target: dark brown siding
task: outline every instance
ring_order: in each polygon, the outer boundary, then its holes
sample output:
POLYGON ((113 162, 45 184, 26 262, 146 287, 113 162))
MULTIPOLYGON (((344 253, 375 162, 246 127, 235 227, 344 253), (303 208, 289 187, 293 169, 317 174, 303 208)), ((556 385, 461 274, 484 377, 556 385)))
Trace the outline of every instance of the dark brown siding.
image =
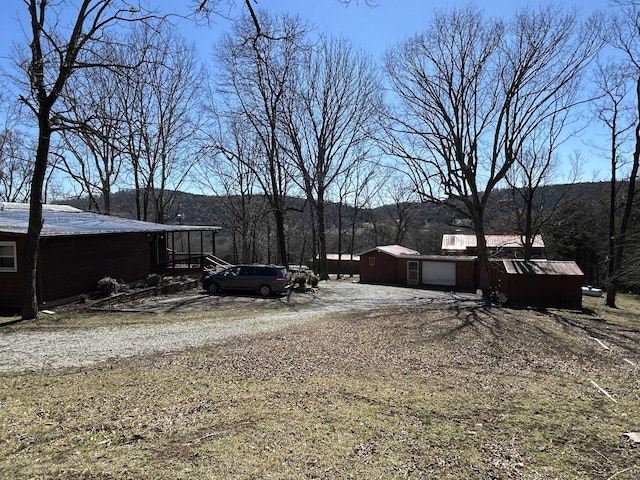
POLYGON ((359 274, 359 261, 355 260, 353 261, 347 260, 327 259, 328 273, 335 274, 339 272, 343 275, 352 273, 355 274, 359 274))
MULTIPOLYGON (((408 285, 408 261, 417 261, 419 266, 419 279, 423 278, 422 268, 424 260, 433 261, 440 261, 438 258, 417 256, 413 257, 405 257, 397 258, 381 252, 374 251, 360 255, 360 281, 364 283, 378 283, 402 285, 408 285)), ((477 262, 474 260, 454 260, 450 257, 442 257, 441 261, 456 264, 456 285, 451 288, 462 290, 475 291, 477 287, 477 262)))
POLYGON ((548 307, 578 309, 582 308, 582 287, 583 278, 578 276, 542 275, 505 275, 507 285, 506 289, 507 301, 509 305, 528 306, 546 308, 548 307))
POLYGON ((150 272, 150 247, 148 236, 143 233, 131 233, 127 234, 91 235, 71 237, 53 237, 42 239, 41 245, 39 286, 40 290, 40 302, 46 302, 95 291, 100 279, 107 276, 128 282, 146 277, 150 272))
POLYGON ((8 235, 0 235, 0 241, 11 241, 16 242, 16 250, 17 272, 0 272, 0 307, 18 308, 21 303, 21 276, 20 272, 24 254, 24 237, 6 234, 8 235))
POLYGON ((404 258, 397 258, 396 261, 396 284, 401 285, 408 285, 408 264, 407 266, 408 259, 404 258))
POLYGON ((456 287, 459 289, 469 291, 474 291, 478 288, 475 282, 475 271, 477 263, 476 261, 456 261, 456 287))
POLYGON ((398 275, 397 270, 398 266, 398 262, 396 258, 381 252, 374 251, 360 255, 360 282, 367 283, 398 284, 398 275))

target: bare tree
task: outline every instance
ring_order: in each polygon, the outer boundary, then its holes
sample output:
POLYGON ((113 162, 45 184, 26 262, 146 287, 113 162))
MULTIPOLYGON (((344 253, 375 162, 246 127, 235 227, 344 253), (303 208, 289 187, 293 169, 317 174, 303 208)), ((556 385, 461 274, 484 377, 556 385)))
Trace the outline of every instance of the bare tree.
POLYGON ((362 213, 369 208, 380 191, 381 186, 386 182, 388 170, 380 163, 379 158, 374 157, 374 160, 368 159, 364 162, 360 162, 345 172, 345 176, 351 186, 347 188, 346 202, 350 207, 348 211, 352 214, 348 217, 350 230, 349 239, 349 251, 352 256, 356 252, 356 248, 361 248, 371 246, 367 243, 370 239, 365 235, 364 241, 358 234, 358 228, 362 221, 362 213))
POLYGON ((605 121, 611 133, 611 176, 609 216, 609 254, 606 304, 611 307, 616 307, 616 295, 621 283, 624 266, 624 257, 627 246, 629 230, 632 220, 633 208, 637 193, 637 182, 640 166, 640 2, 636 0, 615 0, 611 3, 618 8, 618 14, 612 19, 609 40, 611 45, 623 54, 624 62, 621 75, 608 75, 616 71, 600 76, 602 89, 610 103, 611 110, 607 117, 603 110, 600 117, 605 121), (621 152, 619 142, 626 127, 624 123, 619 125, 618 120, 625 121, 620 118, 620 102, 627 96, 626 85, 627 80, 635 84, 635 96, 634 100, 635 112, 633 116, 634 132, 634 150, 631 160, 627 162, 620 159, 621 152), (628 176, 621 193, 617 191, 621 187, 616 177, 624 165, 628 170, 628 176))
POLYGON ((24 146, 25 138, 19 131, 7 129, 0 130, 0 200, 8 202, 24 202, 28 201, 29 195, 29 186, 32 173, 32 163, 29 157, 29 150, 24 146))
POLYGON ((126 141, 123 148, 128 160, 129 180, 135 186, 137 213, 139 219, 165 223, 168 213, 175 202, 177 192, 185 183, 192 168, 198 160, 199 144, 196 140, 200 132, 199 95, 204 76, 203 71, 196 61, 195 48, 176 33, 175 28, 161 22, 143 23, 128 36, 125 54, 133 58, 140 57, 139 67, 125 71, 126 78, 121 80, 117 93, 121 103, 121 110, 125 113, 126 141))
POLYGON ((42 224, 42 208, 43 188, 47 171, 52 135, 66 127, 64 116, 56 108, 67 82, 81 68, 109 68, 114 66, 104 63, 94 63, 95 56, 91 54, 101 43, 105 31, 123 24, 148 18, 149 14, 138 7, 123 0, 83 0, 77 3, 63 1, 52 3, 42 0, 24 0, 29 20, 28 40, 29 50, 21 53, 16 59, 17 64, 24 74, 22 85, 24 93, 20 98, 33 114, 37 122, 38 137, 31 186, 29 221, 23 265, 23 286, 22 319, 38 318, 38 307, 36 285, 36 270, 42 224), (71 25, 66 24, 65 18, 71 19, 71 25))
POLYGON ((18 114, 15 110, 15 105, 9 103, 4 95, 0 91, 0 118, 3 122, 0 127, 0 200, 8 202, 28 202, 30 181, 32 174, 32 162, 30 158, 30 151, 26 143, 26 138, 18 128, 18 114))
POLYGON ((336 221, 337 237, 337 253, 339 257, 337 279, 341 278, 343 273, 347 273, 352 277, 354 272, 354 257, 356 241, 356 232, 359 218, 362 210, 368 206, 372 198, 384 182, 385 175, 380 173, 385 171, 379 161, 379 156, 367 149, 356 156, 356 161, 352 162, 347 168, 336 180, 332 186, 330 196, 335 200, 337 197, 337 217, 336 221), (343 246, 346 242, 347 246, 346 251, 350 257, 348 270, 343 272, 340 268, 342 262, 343 246))
MULTIPOLYGON (((118 185, 123 165, 123 152, 122 137, 125 131, 126 106, 121 103, 117 94, 123 78, 123 72, 111 69, 84 69, 70 79, 66 93, 62 100, 67 112, 68 119, 73 119, 74 127, 61 131, 66 154, 60 156, 56 166, 79 188, 80 194, 88 196, 90 208, 107 215, 111 215, 111 197, 113 189, 118 185)), ((113 65, 118 64, 122 47, 113 39, 101 45, 94 61, 98 62, 106 60, 113 65)))
POLYGON ((216 194, 216 199, 225 208, 213 212, 215 219, 227 230, 232 232, 233 248, 233 262, 251 263, 265 258, 258 254, 256 241, 265 218, 269 213, 268 204, 261 193, 255 172, 250 166, 255 158, 261 155, 259 143, 251 127, 241 114, 234 117, 227 117, 209 126, 212 137, 213 148, 206 148, 211 153, 196 166, 199 179, 204 188, 216 194))
POLYGON ((247 16, 236 23, 233 34, 227 36, 217 49, 217 56, 222 68, 220 88, 227 101, 227 110, 241 112, 250 126, 261 148, 254 158, 242 159, 254 173, 271 208, 275 224, 278 255, 278 262, 284 265, 288 264, 285 234, 286 195, 290 192, 289 175, 281 145, 280 133, 284 96, 292 87, 292 70, 299 55, 303 40, 308 28, 296 18, 283 17, 278 19, 265 15, 261 19, 261 28, 259 32, 247 16))
POLYGON ((423 34, 412 37, 386 56, 386 65, 390 81, 400 101, 401 109, 393 115, 393 134, 388 149, 404 161, 424 200, 448 204, 470 219, 477 238, 480 284, 485 305, 491 304, 490 268, 485 239, 485 212, 491 193, 504 178, 525 149, 531 135, 558 112, 568 110, 576 104, 575 92, 582 72, 601 47, 595 24, 583 26, 574 11, 566 13, 552 6, 542 8, 536 12, 524 10, 509 23, 485 18, 475 7, 436 13, 431 27, 423 34))
MULTIPOLYGON (((208 18, 214 14, 220 14, 220 9, 223 2, 222 0, 192 0, 192 3, 196 12, 208 18)), ((247 11, 250 15, 253 22, 258 33, 261 33, 260 22, 252 4, 253 3, 258 3, 258 0, 243 0, 242 2, 247 11)), ((357 6, 361 3, 360 0, 337 0, 338 2, 347 6, 354 2, 357 6)), ((377 6, 378 2, 375 0, 362 0, 362 3, 370 7, 377 6)), ((227 7, 232 7, 237 3, 233 0, 226 0, 227 7)))
POLYGON ((319 275, 321 280, 328 278, 325 221, 325 206, 327 191, 335 180, 354 163, 360 161, 362 153, 367 151, 366 144, 370 142, 372 125, 380 106, 380 86, 371 60, 345 39, 328 39, 323 37, 315 48, 309 50, 301 60, 292 94, 289 98, 283 124, 286 132, 287 151, 296 169, 293 178, 304 192, 315 213, 315 222, 318 229, 319 263, 319 275))
MULTIPOLYGON (((560 178, 560 159, 556 153, 556 142, 558 131, 554 131, 554 127, 550 126, 543 132, 541 140, 533 135, 527 148, 523 148, 515 161, 514 165, 507 173, 505 177, 510 198, 509 205, 510 223, 520 236, 524 250, 524 260, 528 261, 532 259, 533 245, 536 236, 540 235, 544 227, 552 221, 555 213, 568 199, 568 195, 571 190, 570 185, 579 177, 580 165, 576 160, 563 181, 564 187, 558 185, 551 196, 551 190, 544 188, 560 178)), ((557 124, 562 127, 565 123, 561 121, 557 124)))
POLYGON ((383 207, 391 221, 394 227, 393 244, 401 244, 405 236, 410 229, 413 221, 420 205, 416 197, 414 184, 413 186, 404 175, 403 177, 397 174, 390 177, 382 189, 382 198, 384 202, 383 207))

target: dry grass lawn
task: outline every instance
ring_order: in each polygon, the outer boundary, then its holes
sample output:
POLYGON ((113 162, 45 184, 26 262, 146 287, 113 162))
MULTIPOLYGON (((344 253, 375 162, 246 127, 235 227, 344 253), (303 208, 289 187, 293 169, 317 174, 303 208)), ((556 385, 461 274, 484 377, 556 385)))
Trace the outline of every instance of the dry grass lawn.
POLYGON ((640 312, 637 301, 628 300, 614 313, 601 305, 601 299, 586 299, 592 311, 574 312, 424 306, 346 315, 268 335, 240 339, 180 353, 116 361, 91 368, 0 375, 0 471, 6 479, 375 479, 379 478, 498 479, 640 479, 640 447, 623 434, 640 430, 640 312))

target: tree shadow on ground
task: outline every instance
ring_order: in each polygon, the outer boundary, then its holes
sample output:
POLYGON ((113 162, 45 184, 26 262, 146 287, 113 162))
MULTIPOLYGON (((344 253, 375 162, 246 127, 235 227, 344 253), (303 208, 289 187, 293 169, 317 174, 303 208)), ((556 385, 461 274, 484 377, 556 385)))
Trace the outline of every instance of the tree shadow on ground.
POLYGON ((640 322, 635 326, 609 321, 594 311, 589 309, 585 309, 577 314, 557 311, 547 312, 548 317, 554 321, 563 331, 570 333, 574 333, 578 332, 592 339, 602 342, 603 347, 618 347, 626 352, 640 355, 640 322))
POLYGON ((423 332, 431 331, 426 335, 432 340, 465 342, 476 341, 488 348, 502 349, 506 351, 515 348, 527 350, 536 350, 540 352, 554 350, 565 355, 575 355, 579 357, 596 352, 601 348, 603 354, 609 350, 621 350, 625 356, 640 357, 640 325, 611 322, 592 312, 582 312, 524 308, 520 309, 495 306, 488 308, 479 304, 473 305, 467 304, 451 304, 439 318, 426 320, 422 326, 423 332))
POLYGON ((453 337, 465 331, 470 331, 479 337, 484 337, 501 338, 504 333, 504 315, 499 308, 488 308, 482 304, 470 305, 462 305, 457 303, 452 305, 446 310, 452 313, 452 317, 448 320, 454 319, 457 323, 441 332, 438 336, 442 338, 453 337))

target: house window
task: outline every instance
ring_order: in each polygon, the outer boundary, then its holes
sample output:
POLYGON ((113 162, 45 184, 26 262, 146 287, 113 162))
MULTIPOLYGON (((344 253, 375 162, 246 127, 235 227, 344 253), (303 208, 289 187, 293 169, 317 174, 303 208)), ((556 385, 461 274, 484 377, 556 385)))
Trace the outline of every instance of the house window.
POLYGON ((375 256, 369 256, 369 265, 370 267, 374 267, 375 266, 375 262, 376 258, 375 256))
POLYGON ((16 242, 0 242, 0 272, 17 272, 16 253, 16 242))

